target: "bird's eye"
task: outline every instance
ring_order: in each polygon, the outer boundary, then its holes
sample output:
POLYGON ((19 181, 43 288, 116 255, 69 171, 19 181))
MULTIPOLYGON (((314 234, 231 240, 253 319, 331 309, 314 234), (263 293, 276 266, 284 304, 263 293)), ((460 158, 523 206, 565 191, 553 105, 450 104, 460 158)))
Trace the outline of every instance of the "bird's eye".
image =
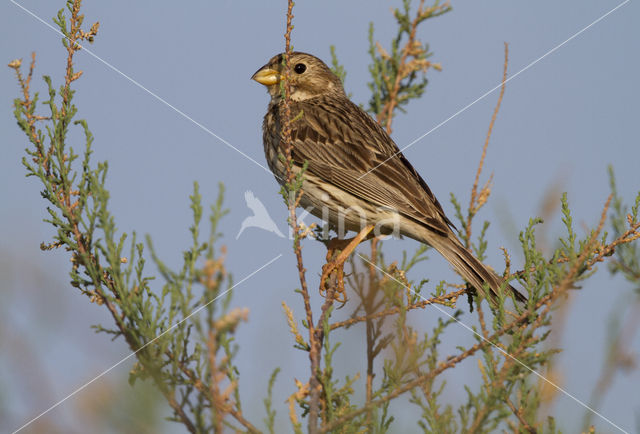
POLYGON ((302 63, 299 63, 294 66, 294 70, 297 74, 301 74, 305 72, 306 70, 306 65, 302 63))

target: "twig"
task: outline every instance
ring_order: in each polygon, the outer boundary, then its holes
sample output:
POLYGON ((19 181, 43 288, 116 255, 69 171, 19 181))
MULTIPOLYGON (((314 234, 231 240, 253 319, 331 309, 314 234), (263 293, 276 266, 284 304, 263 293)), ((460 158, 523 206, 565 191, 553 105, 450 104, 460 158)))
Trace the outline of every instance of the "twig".
POLYGON ((419 23, 420 14, 424 4, 424 0, 421 0, 415 17, 411 24, 411 28, 408 39, 402 50, 402 55, 397 74, 394 81, 393 86, 389 93, 389 97, 386 102, 385 106, 381 112, 377 117, 378 122, 384 126, 388 134, 392 134, 392 126, 393 114, 398 102, 397 100, 400 88, 400 83, 406 76, 403 72, 406 68, 406 61, 412 49, 415 45, 415 40, 416 30, 419 23))
MULTIPOLYGON (((369 277, 368 294, 366 294, 362 301, 365 312, 366 320, 365 319, 366 332, 367 373, 366 382, 366 404, 372 400, 373 386, 373 381, 375 374, 373 368, 375 356, 374 351, 375 344, 374 325, 371 316, 375 309, 374 305, 377 289, 377 272, 375 265, 377 262, 377 250, 378 238, 371 239, 371 249, 370 258, 372 262, 369 267, 369 277)), ((369 412, 368 417, 368 426, 373 413, 369 412)))
POLYGON ((531 434, 536 434, 537 430, 529 425, 522 415, 522 408, 516 408, 515 406, 507 396, 506 398, 506 402, 509 407, 517 418, 520 423, 521 427, 531 434))
MULTIPOLYGON (((415 309, 423 308, 428 305, 433 304, 437 304, 448 305, 455 302, 458 298, 466 293, 466 289, 462 289, 457 291, 437 297, 435 297, 412 304, 402 308, 402 309, 407 311, 415 309)), ((356 316, 347 320, 342 321, 331 324, 330 328, 333 330, 342 327, 349 327, 357 323, 384 317, 396 314, 401 311, 401 307, 394 307, 373 314, 361 316, 356 316)))
POLYGON ((358 416, 391 400, 435 377, 448 369, 452 368, 462 361, 497 341, 500 337, 517 327, 521 329, 530 325, 534 329, 539 326, 550 311, 555 300, 572 286, 572 282, 578 277, 581 264, 585 264, 594 247, 595 241, 602 230, 611 199, 610 195, 604 206, 600 223, 584 247, 584 251, 577 259, 575 264, 559 283, 555 284, 551 292, 543 297, 529 310, 525 311, 492 335, 484 339, 456 356, 447 358, 445 362, 441 362, 437 368, 425 374, 420 376, 398 388, 381 398, 373 401, 359 409, 346 414, 322 428, 321 432, 328 432, 336 428, 358 416), (538 312, 534 321, 530 324, 531 312, 538 312), (541 311, 538 310, 544 307, 541 311))
MULTIPOLYGON (((186 375, 186 377, 190 379, 194 387, 201 393, 203 397, 209 396, 210 387, 199 378, 194 371, 187 367, 184 362, 175 357, 172 351, 166 350, 165 355, 172 361, 176 362, 182 373, 186 375)), ((232 416, 251 433, 256 434, 262 432, 255 427, 255 426, 245 419, 240 411, 233 406, 227 406, 224 410, 232 416)))
POLYGON ((488 331, 487 329, 481 302, 477 298, 476 309, 480 326, 482 334, 486 339, 488 335, 488 331))
MULTIPOLYGON (((383 74, 382 79, 386 86, 388 92, 384 104, 377 114, 376 117, 377 122, 384 127, 388 134, 392 134, 392 124, 394 112, 403 101, 401 95, 404 86, 402 81, 408 78, 413 79, 413 74, 421 70, 426 73, 430 66, 440 70, 439 65, 433 64, 426 59, 427 53, 416 36, 417 27, 426 18, 439 15, 450 9, 449 3, 447 2, 441 5, 430 6, 424 9, 424 0, 421 0, 415 15, 411 21, 409 31, 407 32, 408 38, 401 50, 401 54, 400 61, 394 66, 395 72, 395 76, 391 84, 390 78, 383 74), (410 56, 414 58, 409 60, 410 56)), ((383 59, 390 60, 391 56, 377 43, 377 49, 383 59)), ((398 14, 397 9, 393 14, 398 14)))
MULTIPOLYGON (((122 335, 130 348, 136 353, 139 360, 144 361, 153 357, 148 348, 144 348, 139 335, 125 324, 125 313, 116 301, 121 295, 109 269, 105 268, 93 253, 92 239, 81 230, 81 221, 84 204, 73 198, 80 193, 74 186, 74 178, 69 178, 69 168, 71 156, 63 152, 69 120, 75 110, 71 104, 72 91, 71 85, 83 72, 73 72, 73 56, 80 48, 78 41, 85 40, 90 42, 97 32, 98 23, 93 24, 89 32, 84 32, 81 28, 84 17, 80 14, 81 0, 74 0, 70 7, 71 13, 68 30, 65 34, 65 42, 67 54, 64 84, 60 93, 62 98, 61 106, 56 113, 53 100, 49 102, 52 112, 52 118, 37 116, 32 113, 35 101, 31 98, 29 89, 35 62, 35 52, 32 56, 32 60, 28 76, 24 79, 19 72, 20 62, 13 62, 9 65, 15 69, 22 89, 24 100, 20 101, 26 121, 25 131, 35 147, 35 152, 28 151, 39 168, 38 173, 48 189, 48 199, 60 210, 69 227, 59 228, 58 237, 65 239, 44 248, 66 244, 73 251, 72 260, 74 269, 81 265, 91 279, 84 283, 72 282, 86 294, 92 294, 92 298, 99 304, 104 304, 115 321, 117 329, 116 335, 122 335), (46 120, 58 121, 49 147, 46 151, 35 127, 35 121, 46 120), (59 159, 57 166, 51 164, 54 157, 59 159), (107 293, 114 294, 112 299, 107 293)), ((175 397, 175 390, 168 386, 155 369, 148 369, 149 373, 172 409, 177 420, 183 423, 189 432, 197 432, 196 426, 175 397)))
POLYGON ((504 53, 503 76, 499 96, 491 118, 485 141, 472 188, 467 219, 465 227, 466 236, 465 237, 465 242, 467 249, 470 245, 471 241, 471 233, 472 219, 478 211, 485 203, 490 193, 490 187, 492 175, 487 182, 478 194, 479 179, 482 171, 489 143, 494 125, 499 111, 506 87, 508 60, 508 44, 504 43, 504 53))
MULTIPOLYGON (((309 414, 308 429, 311 434, 317 432, 317 421, 319 412, 320 390, 320 383, 317 377, 319 371, 321 348, 321 343, 314 325, 313 316, 305 273, 302 255, 300 229, 295 211, 303 190, 297 190, 296 197, 288 199, 289 217, 294 236, 294 250, 296 258, 299 277, 309 333, 309 355, 311 372, 309 381, 310 387, 309 414)), ((290 97, 291 93, 290 78, 291 70, 290 66, 292 21, 294 0, 288 0, 287 7, 283 79, 284 87, 282 134, 281 138, 285 151, 286 167, 286 177, 288 186, 292 186, 296 176, 293 171, 291 131, 292 116, 291 118, 290 97)))
POLYGON ((212 424, 216 433, 221 433, 222 431, 225 413, 225 403, 220 394, 219 380, 219 373, 217 369, 216 353, 217 349, 216 338, 216 331, 212 324, 209 330, 207 344, 207 351, 210 371, 209 396, 212 408, 211 414, 212 424))
MULTIPOLYGON (((447 362, 441 362, 439 367, 405 384, 382 398, 372 401, 367 405, 359 409, 349 413, 335 420, 323 428, 320 432, 329 432, 352 419, 397 397, 428 380, 432 379, 446 370, 456 366, 458 363, 474 354, 489 345, 489 341, 481 341, 462 353, 454 357, 448 359, 447 362)), ((490 342, 495 340, 517 326, 526 323, 529 314, 526 312, 516 320, 504 327, 489 338, 490 342)))
MULTIPOLYGON (((605 258, 610 256, 614 253, 617 246, 635 241, 640 238, 640 222, 630 223, 629 229, 622 234, 616 239, 609 244, 603 245, 598 242, 597 237, 590 239, 590 244, 592 248, 590 250, 583 250, 584 253, 589 251, 591 254, 596 253, 589 260, 584 263, 585 269, 588 270, 594 265, 599 262, 603 262, 605 258)), ((604 222, 607 219, 605 214, 609 207, 610 198, 608 199, 603 210, 603 214, 600 221, 597 232, 599 234, 603 228, 604 222)), ((526 270, 518 270, 511 275, 520 277, 527 273, 534 273, 538 268, 534 266, 526 270)), ((561 257, 554 261, 553 260, 547 261, 550 264, 568 263, 570 259, 565 257, 561 257)))
MULTIPOLYGON (((477 413, 473 424, 468 428, 467 432, 481 432, 483 422, 485 422, 487 417, 495 408, 491 397, 500 399, 503 395, 503 390, 502 386, 509 375, 512 368, 516 363, 516 360, 520 358, 522 353, 533 346, 541 338, 532 334, 529 338, 521 340, 519 346, 510 353, 511 357, 506 357, 499 371, 498 372, 493 364, 491 376, 482 375, 485 380, 484 389, 486 389, 489 399, 483 401, 482 406, 477 413), (494 379, 489 383, 488 378, 494 379)), ((541 325, 542 318, 540 315, 531 326, 532 331, 536 329, 541 325)), ((505 398, 508 399, 508 393, 505 398)), ((521 415, 517 415, 519 419, 521 415)), ((481 363, 479 359, 478 363, 481 363)))

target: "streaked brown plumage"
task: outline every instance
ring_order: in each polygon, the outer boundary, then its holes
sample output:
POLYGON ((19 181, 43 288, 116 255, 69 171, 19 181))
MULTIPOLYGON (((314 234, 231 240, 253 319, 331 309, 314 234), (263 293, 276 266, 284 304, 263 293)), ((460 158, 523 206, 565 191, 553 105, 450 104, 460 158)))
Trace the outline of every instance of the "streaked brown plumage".
MULTIPOLYGON (((366 225, 398 218, 400 233, 432 246, 445 257, 457 272, 479 290, 485 281, 495 295, 504 281, 467 251, 451 229, 452 225, 431 190, 380 125, 346 96, 340 79, 319 59, 306 53, 295 52, 290 56, 291 72, 291 115, 298 118, 292 124, 293 161, 295 170, 299 170, 306 160, 308 165, 303 186, 302 206, 313 214, 335 225, 342 214, 347 229, 358 231, 366 225), (349 207, 359 207, 366 221, 362 221, 360 215, 344 212, 349 207)), ((277 156, 283 154, 280 134, 283 103, 279 83, 282 70, 282 53, 275 56, 253 75, 253 79, 267 86, 271 99, 263 124, 263 141, 268 164, 280 183, 286 178, 284 165, 277 156)), ((518 301, 525 301, 525 297, 507 285, 518 301)))

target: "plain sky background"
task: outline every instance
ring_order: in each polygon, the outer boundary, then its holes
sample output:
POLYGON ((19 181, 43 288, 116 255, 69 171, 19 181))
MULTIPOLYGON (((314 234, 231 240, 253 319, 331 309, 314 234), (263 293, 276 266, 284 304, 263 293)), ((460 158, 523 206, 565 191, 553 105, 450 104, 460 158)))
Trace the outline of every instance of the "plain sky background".
MULTIPOLYGON (((247 409, 259 409, 270 371, 278 365, 284 369, 276 388, 282 398, 292 392, 291 377, 308 378, 307 355, 293 349, 280 304, 283 299, 300 315, 303 306, 293 290, 298 284, 289 241, 258 229, 248 229, 236 240, 241 221, 250 214, 243 197, 249 189, 263 202, 284 233, 286 214, 273 176, 96 59, 82 52, 76 55, 76 69, 85 73, 76 84, 79 117, 87 120, 94 135, 94 162, 108 160, 112 210, 120 231, 151 235, 162 258, 176 266, 189 242, 190 209, 188 199, 194 180, 199 182, 205 204, 214 202, 219 182, 226 184, 226 206, 232 211, 222 224, 229 268, 238 281, 282 252, 283 257, 235 289, 234 304, 250 308, 250 321, 239 330, 238 339, 243 345, 238 357, 247 409)), ((531 217, 540 215, 544 198, 550 190, 567 191, 577 230, 596 225, 608 193, 607 165, 615 167, 619 191, 629 205, 640 187, 638 130, 640 6, 632 0, 509 82, 485 163, 484 179, 494 172, 494 190, 475 226, 489 218, 489 263, 502 269, 500 245, 511 249, 515 268, 523 265, 516 237, 531 217)), ((268 98, 264 88, 248 78, 283 46, 285 1, 104 2, 86 1, 83 10, 88 24, 100 21, 99 35, 90 50, 258 162, 265 165, 260 129, 268 98)), ((0 286, 5 326, 0 353, 12 352, 8 335, 25 342, 50 378, 49 394, 16 380, 15 366, 0 355, 0 386, 7 392, 0 404, 7 419, 0 429, 12 430, 128 354, 126 345, 92 333, 88 325, 108 321, 105 310, 90 304, 68 284, 68 253, 61 251, 42 253, 37 246, 51 238, 52 229, 41 221, 47 216, 37 180, 25 178, 21 161, 26 140, 13 119, 11 103, 19 91, 11 69, 0 68, 2 155, 0 162, 0 286)), ((501 82, 504 41, 510 44, 509 75, 520 70, 618 5, 620 1, 520 2, 491 0, 480 2, 453 2, 453 11, 422 26, 418 36, 429 43, 442 72, 431 71, 426 94, 395 119, 393 138, 402 148, 501 82)), ((293 47, 330 61, 329 46, 333 44, 347 72, 346 89, 357 103, 368 102, 368 22, 375 22, 375 38, 387 47, 396 27, 389 9, 401 2, 336 1, 296 3, 293 47)), ((579 399, 587 401, 602 365, 608 322, 613 312, 633 300, 629 283, 603 270, 574 295, 561 339, 556 381, 579 399)), ((452 191, 465 205, 497 95, 495 91, 405 151, 452 217, 449 195, 452 191)), ((0 2, 0 60, 4 63, 38 52, 33 90, 44 90, 40 77, 47 73, 59 84, 66 59, 58 35, 9 1, 0 2)), ((617 376, 599 411, 627 431, 640 431, 640 374, 638 370, 617 376)), ((586 410, 567 396, 558 395, 553 412, 566 432, 576 432, 586 410)), ((428 276, 435 282, 453 276, 442 257, 430 253, 432 261, 411 273, 413 280, 428 276)), ((304 243, 310 288, 317 288, 319 265, 326 251, 319 243, 304 243)), ((48 23, 64 2, 39 0, 19 2, 48 23)), ((75 425, 77 402, 92 393, 90 387, 48 415, 75 425)), ((538 230, 551 248, 563 228, 556 212, 538 230)), ((453 391, 462 394, 462 385, 477 382, 475 364, 448 378, 453 391)), ((413 240, 393 240, 385 243, 389 262, 418 247, 413 240)), ((411 314, 414 326, 426 332, 441 314, 429 309, 411 314)), ((467 331, 454 326, 447 336, 449 348, 473 342, 467 331)), ((352 357, 337 357, 347 372, 365 369, 352 357)), ((604 432, 617 432, 612 426, 595 417, 596 426, 604 432)), ((126 378, 128 365, 114 370, 108 376, 126 378)), ((355 346, 362 345, 361 331, 350 331, 355 346)), ((640 335, 627 346, 637 354, 640 335)), ((286 427, 284 406, 280 406, 279 421, 286 427)), ((263 410, 255 410, 254 422, 262 420, 263 410)))

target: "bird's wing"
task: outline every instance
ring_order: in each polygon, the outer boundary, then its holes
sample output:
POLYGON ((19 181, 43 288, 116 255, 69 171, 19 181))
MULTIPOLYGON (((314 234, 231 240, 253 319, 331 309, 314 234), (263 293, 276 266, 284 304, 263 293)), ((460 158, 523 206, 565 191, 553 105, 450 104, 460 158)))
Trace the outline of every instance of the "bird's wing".
POLYGON ((443 234, 448 233, 453 225, 445 215, 441 206, 427 185, 410 163, 400 152, 397 146, 381 127, 367 114, 347 99, 320 97, 296 103, 292 108, 292 113, 303 113, 292 125, 294 160, 299 164, 309 161, 309 172, 350 193, 377 206, 386 206, 443 234))

